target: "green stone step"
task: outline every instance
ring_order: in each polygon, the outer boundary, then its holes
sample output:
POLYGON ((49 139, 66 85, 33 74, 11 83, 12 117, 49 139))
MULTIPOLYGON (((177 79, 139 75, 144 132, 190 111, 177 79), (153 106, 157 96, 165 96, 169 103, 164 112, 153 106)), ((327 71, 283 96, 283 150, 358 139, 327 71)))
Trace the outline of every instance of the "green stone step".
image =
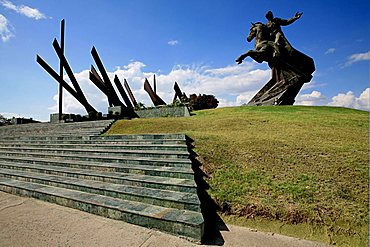
POLYGON ((104 144, 102 143, 106 143, 139 144, 182 144, 186 143, 185 135, 183 138, 168 138, 163 139, 155 138, 137 138, 139 139, 131 138, 124 138, 124 136, 119 137, 117 136, 93 135, 94 136, 79 135, 75 134, 71 135, 67 133, 67 134, 63 135, 57 134, 59 135, 49 135, 51 134, 42 135, 40 134, 32 136, 31 135, 27 136, 1 136, 0 141, 3 142, 19 141, 26 142, 42 142, 46 141, 53 142, 51 141, 62 142, 74 142, 83 141, 87 143, 95 143, 93 142, 104 144))
MULTIPOLYGON (((32 130, 30 130, 30 134, 26 136, 20 135, 10 136, 6 136, 6 139, 32 140, 46 140, 50 139, 63 140, 77 140, 81 139, 86 140, 108 140, 112 141, 116 140, 125 141, 141 141, 156 140, 160 140, 164 141, 167 140, 171 140, 186 141, 186 136, 183 134, 156 134, 134 135, 103 135, 89 136, 79 135, 72 131, 75 135, 70 136, 70 132, 66 131, 65 136, 57 136, 61 134, 59 133, 54 135, 52 133, 32 135, 32 130)), ((1 134, 1 138, 4 139, 4 138, 1 134)))
POLYGON ((8 139, 14 137, 23 137, 21 138, 31 137, 36 136, 34 137, 41 136, 50 136, 67 135, 65 136, 74 135, 78 135, 82 136, 87 135, 94 135, 104 133, 104 128, 95 128, 97 129, 76 130, 53 130, 47 131, 39 130, 41 131, 36 130, 32 130, 16 131, 18 130, 10 131, 4 131, 0 132, 0 134, 2 138, 6 138, 8 139))
POLYGON ((36 198, 49 202, 81 210, 87 212, 110 218, 115 219, 142 226, 153 228, 173 234, 182 236, 200 243, 204 232, 204 220, 202 214, 197 212, 163 207, 115 198, 84 192, 55 187, 5 178, 0 178, 0 190, 9 193, 36 198))
POLYGON ((54 124, 46 123, 34 124, 30 124, 10 126, 6 126, 0 127, 0 136, 7 136, 11 135, 20 136, 38 134, 53 134, 60 133, 58 134, 69 133, 83 133, 87 134, 91 133, 96 134, 102 133, 114 122, 110 120, 109 121, 95 122, 84 122, 72 123, 54 124))
POLYGON ((107 140, 118 139, 133 139, 137 140, 154 139, 159 139, 164 140, 169 139, 186 140, 186 136, 183 134, 128 134, 124 135, 120 134, 116 134, 112 135, 104 135, 97 137, 92 137, 92 139, 103 139, 107 140))
POLYGON ((78 191, 44 185, 21 181, 14 180, 6 178, 0 178, 0 190, 5 192, 23 196, 31 197, 45 201, 91 213, 110 218, 124 221, 129 223, 156 229, 176 235, 180 235, 200 244, 204 231, 204 220, 202 214, 197 212, 186 210, 172 209, 158 206, 99 195, 78 191))
POLYGON ((63 177, 52 175, 30 172, 12 170, 12 169, 0 169, 0 177, 3 177, 23 181, 42 184, 69 189, 77 190, 90 193, 103 195, 132 201, 136 201, 160 206, 164 207, 182 209, 200 212, 200 203, 197 194, 149 188, 116 184, 89 180, 79 179, 68 177, 63 177))
POLYGON ((99 181, 125 185, 135 186, 158 189, 192 193, 197 193, 197 188, 193 178, 189 179, 168 177, 155 176, 127 173, 85 169, 73 168, 61 165, 62 166, 43 165, 30 163, 6 162, 0 159, 0 168, 34 172, 54 175, 99 181))
POLYGON ((62 137, 58 137, 52 138, 49 136, 48 138, 40 139, 23 139, 19 138, 7 139, 0 139, 0 143, 7 144, 15 143, 34 144, 86 144, 109 145, 136 145, 140 146, 151 145, 186 145, 185 140, 165 139, 167 140, 154 139, 138 140, 140 141, 132 140, 121 140, 117 139, 113 140, 90 140, 89 137, 83 137, 77 138, 76 136, 72 137, 70 135, 67 139, 62 139, 62 137))
POLYGON ((113 163, 91 162, 82 161, 74 160, 67 160, 51 158, 18 157, 10 156, 6 156, 0 155, 0 165, 4 162, 13 162, 33 164, 48 166, 49 165, 91 170, 100 171, 120 172, 125 173, 138 174, 154 176, 168 177, 175 178, 194 179, 194 172, 191 168, 191 166, 185 167, 172 167, 145 165, 141 165, 126 163, 113 163))
POLYGON ((98 120, 96 121, 75 122, 65 123, 34 123, 28 124, 14 125, 0 126, 0 133, 1 131, 12 130, 22 130, 27 129, 25 130, 34 129, 69 129, 84 128, 105 127, 110 126, 116 120, 98 120))
POLYGON ((82 141, 75 143, 68 143, 64 142, 54 143, 41 142, 37 143, 31 142, 18 142, 0 142, 0 147, 21 147, 30 148, 34 147, 45 148, 62 148, 85 149, 95 149, 120 150, 153 150, 176 151, 188 151, 187 145, 183 144, 159 144, 155 145, 151 144, 143 144, 139 145, 135 144, 122 144, 118 142, 115 144, 108 143, 102 144, 91 141, 91 143, 86 143, 82 141))
POLYGON ((0 150, 0 156, 5 157, 5 156, 12 157, 32 157, 36 159, 42 158, 46 158, 56 160, 63 160, 86 161, 91 162, 114 163, 124 164, 143 165, 159 166, 172 167, 180 167, 178 168, 187 167, 191 167, 191 159, 176 159, 145 157, 141 157, 129 156, 121 157, 111 156, 108 154, 104 155, 100 154, 60 154, 48 153, 36 152, 30 153, 24 152, 4 151, 0 150))
POLYGON ((87 155, 90 157, 98 155, 98 156, 102 156, 109 155, 109 157, 144 157, 148 158, 171 159, 185 159, 189 158, 189 151, 177 151, 155 150, 118 150, 96 149, 66 148, 53 148, 31 147, 4 147, 0 146, 0 153, 13 153, 17 152, 28 153, 33 153, 38 154, 38 153, 58 155, 87 155))

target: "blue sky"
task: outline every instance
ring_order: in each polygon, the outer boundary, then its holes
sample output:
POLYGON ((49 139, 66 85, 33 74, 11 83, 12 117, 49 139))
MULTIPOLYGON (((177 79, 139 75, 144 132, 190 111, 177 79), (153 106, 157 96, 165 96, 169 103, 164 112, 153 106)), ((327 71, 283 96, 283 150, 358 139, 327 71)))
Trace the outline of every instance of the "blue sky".
MULTIPOLYGON (((300 20, 282 29, 293 47, 315 59, 316 71, 312 81, 304 86, 297 98, 297 104, 310 105, 334 105, 369 110, 370 10, 370 1, 299 1, 199 0, 195 1, 163 0, 77 1, 43 0, 0 0, 0 114, 9 117, 13 116, 32 117, 39 120, 48 120, 50 113, 57 111, 58 84, 35 62, 37 53, 57 71, 59 67, 57 57, 52 47, 53 38, 59 39, 61 18, 66 20, 66 56, 91 105, 106 114, 107 100, 88 79, 88 70, 94 62, 90 54, 91 48, 95 46, 110 76, 118 75, 122 82, 125 77, 130 84, 137 99, 147 105, 151 105, 150 99, 142 89, 145 76, 152 82, 153 74, 157 74, 157 89, 160 96, 169 103, 173 97, 173 84, 176 80, 187 94, 196 93, 214 94, 220 101, 220 106, 240 105, 247 102, 270 79, 270 70, 266 64, 258 64, 247 58, 242 65, 236 65, 234 61, 241 54, 253 47, 253 43, 247 43, 246 38, 251 22, 265 22, 265 13, 270 9, 277 17, 290 18, 298 11, 304 12, 300 20)), ((84 108, 66 92, 64 98, 64 111, 85 114, 84 108)))

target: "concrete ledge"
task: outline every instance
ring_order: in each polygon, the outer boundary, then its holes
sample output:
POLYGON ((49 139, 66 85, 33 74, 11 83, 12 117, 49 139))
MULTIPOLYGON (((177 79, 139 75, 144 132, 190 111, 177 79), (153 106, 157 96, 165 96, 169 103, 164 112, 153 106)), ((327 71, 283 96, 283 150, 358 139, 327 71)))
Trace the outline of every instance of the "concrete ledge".
POLYGON ((134 112, 141 118, 149 118, 168 117, 185 117, 190 116, 190 112, 187 106, 162 106, 154 108, 140 110, 134 112))

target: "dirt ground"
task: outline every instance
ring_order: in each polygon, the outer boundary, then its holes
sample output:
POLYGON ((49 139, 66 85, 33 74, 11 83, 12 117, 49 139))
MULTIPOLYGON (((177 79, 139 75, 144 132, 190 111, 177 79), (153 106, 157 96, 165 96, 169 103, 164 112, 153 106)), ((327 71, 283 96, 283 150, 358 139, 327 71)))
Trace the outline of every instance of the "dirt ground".
MULTIPOLYGON (((169 247, 174 246, 188 247, 199 246, 184 239, 157 231, 102 217, 30 198, 22 197, 0 192, 0 246, 89 246, 136 246, 140 247, 151 246, 169 247)), ((276 234, 264 233, 250 229, 231 225, 227 225, 228 231, 222 231, 219 239, 213 245, 204 245, 202 246, 253 247, 314 247, 325 246, 318 243, 284 236, 276 234)))

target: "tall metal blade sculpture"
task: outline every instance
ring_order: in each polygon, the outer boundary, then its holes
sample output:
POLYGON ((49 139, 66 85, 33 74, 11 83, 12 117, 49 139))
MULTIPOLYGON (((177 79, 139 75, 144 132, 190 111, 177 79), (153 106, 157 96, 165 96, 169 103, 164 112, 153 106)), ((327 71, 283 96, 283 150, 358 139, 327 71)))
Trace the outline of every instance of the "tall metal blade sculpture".
POLYGON ((187 98, 187 95, 186 97, 185 93, 182 92, 176 81, 175 80, 174 87, 175 94, 174 97, 173 101, 174 103, 177 97, 179 99, 181 103, 185 103, 185 102, 187 98))
POLYGON ((68 85, 68 83, 63 80, 59 75, 59 74, 52 69, 38 54, 36 60, 36 61, 57 81, 73 96, 84 106, 87 112, 87 113, 94 112, 92 113, 97 113, 97 109, 96 111, 87 101, 85 97, 80 95, 79 92, 68 85))
POLYGON ((153 78, 153 83, 154 93, 156 94, 157 93, 156 90, 156 77, 154 73, 153 78))
POLYGON ((119 79, 117 75, 115 75, 114 82, 123 99, 125 103, 128 108, 133 108, 133 106, 128 97, 119 79))
MULTIPOLYGON (((63 104, 63 88, 62 84, 59 84, 59 120, 62 120, 63 104)), ((61 37, 60 35, 61 49, 61 50, 64 55, 64 40, 65 26, 65 22, 64 18, 61 22, 61 37)), ((63 80, 63 65, 60 60, 59 75, 63 80)))
POLYGON ((62 89, 63 87, 83 105, 88 113, 97 113, 97 110, 89 104, 80 87, 72 71, 71 67, 70 67, 64 54, 64 34, 65 22, 64 18, 61 22, 61 45, 59 45, 58 41, 54 38, 53 46, 57 54, 60 61, 59 64, 59 74, 55 71, 38 55, 37 56, 36 60, 40 65, 42 67, 57 81, 58 81, 60 85, 59 90, 59 120, 61 120, 62 110, 62 89), (68 83, 64 81, 63 76, 63 68, 65 69, 70 80, 74 88, 71 87, 68 83))
MULTIPOLYGON (((102 82, 105 88, 103 92, 107 95, 109 103, 113 105, 114 106, 123 106, 121 107, 126 108, 125 106, 119 99, 108 76, 106 71, 100 58, 94 46, 93 47, 91 51, 92 56, 102 76, 102 82)), ((94 73, 90 73, 91 76, 94 73)), ((96 85, 94 81, 93 81, 95 85, 96 85)))
POLYGON ((148 93, 152 101, 155 106, 164 105, 166 105, 166 103, 154 92, 149 83, 146 77, 145 79, 144 86, 144 90, 148 93))
POLYGON ((59 58, 62 65, 65 69, 77 93, 78 94, 79 94, 82 100, 87 102, 87 100, 84 95, 75 77, 73 72, 66 59, 61 48, 58 43, 56 39, 54 39, 53 44, 53 46, 59 58))
POLYGON ((95 48, 96 47, 92 47, 91 53, 96 64, 101 74, 102 78, 101 79, 94 67, 92 65, 89 75, 90 80, 107 96, 109 105, 112 106, 121 106, 121 115, 128 117, 137 117, 139 116, 135 113, 131 103, 128 98, 116 74, 114 81, 124 100, 127 106, 121 102, 109 78, 101 60, 95 48))
POLYGON ((103 81, 100 77, 95 68, 91 64, 91 71, 89 73, 89 78, 102 92, 106 95, 108 99, 108 103, 111 108, 113 105, 111 101, 110 102, 110 97, 108 97, 109 93, 106 86, 105 85, 103 81))
POLYGON ((124 79, 124 87, 126 88, 126 92, 127 91, 132 103, 134 106, 135 108, 138 104, 132 92, 126 79, 124 79))

